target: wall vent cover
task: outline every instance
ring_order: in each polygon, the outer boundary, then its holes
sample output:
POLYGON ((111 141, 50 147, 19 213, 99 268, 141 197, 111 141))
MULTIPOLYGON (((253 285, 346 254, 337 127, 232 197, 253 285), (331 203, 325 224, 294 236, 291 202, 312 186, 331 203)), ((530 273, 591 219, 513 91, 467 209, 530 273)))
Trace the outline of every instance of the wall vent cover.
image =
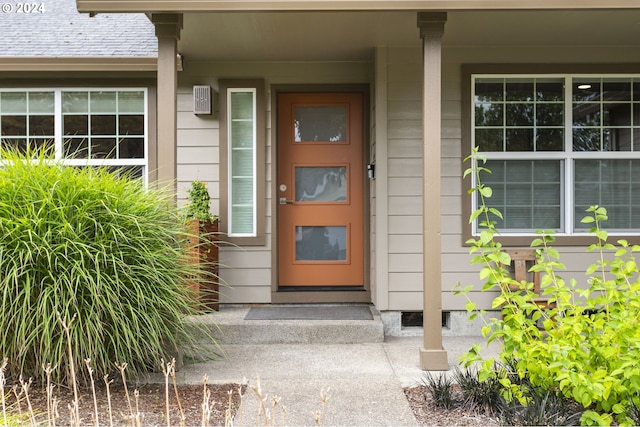
POLYGON ((199 114, 206 115, 211 114, 211 87, 208 85, 194 85, 193 88, 194 110, 194 114, 201 115, 199 114))

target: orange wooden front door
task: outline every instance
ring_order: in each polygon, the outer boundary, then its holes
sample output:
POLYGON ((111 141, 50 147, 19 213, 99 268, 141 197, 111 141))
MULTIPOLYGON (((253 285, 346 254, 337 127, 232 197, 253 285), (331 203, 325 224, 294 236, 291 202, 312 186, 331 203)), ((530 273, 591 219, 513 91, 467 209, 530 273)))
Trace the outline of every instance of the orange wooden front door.
POLYGON ((280 93, 277 100, 278 110, 277 149, 278 155, 276 193, 278 212, 278 278, 280 288, 302 287, 308 289, 322 287, 364 287, 364 251, 363 198, 365 169, 363 165, 363 97, 361 93, 280 93))

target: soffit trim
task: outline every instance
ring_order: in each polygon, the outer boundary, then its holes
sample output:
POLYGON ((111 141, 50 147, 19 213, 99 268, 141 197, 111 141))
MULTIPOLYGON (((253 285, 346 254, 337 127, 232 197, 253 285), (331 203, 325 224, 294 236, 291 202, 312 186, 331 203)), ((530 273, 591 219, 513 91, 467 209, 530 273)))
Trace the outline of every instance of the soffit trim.
POLYGON ((50 57, 46 58, 40 57, 0 57, 0 71, 142 71, 151 71, 155 72, 157 69, 157 57, 141 57, 137 58, 123 57, 71 57, 67 58, 55 57, 50 57))
POLYGON ((281 0, 277 1, 257 0, 76 0, 77 9, 81 12, 95 13, 132 12, 195 12, 218 11, 366 11, 389 10, 436 11, 472 10, 521 10, 544 9, 549 10, 572 9, 638 9, 638 0, 531 0, 527 1, 517 0, 281 0))

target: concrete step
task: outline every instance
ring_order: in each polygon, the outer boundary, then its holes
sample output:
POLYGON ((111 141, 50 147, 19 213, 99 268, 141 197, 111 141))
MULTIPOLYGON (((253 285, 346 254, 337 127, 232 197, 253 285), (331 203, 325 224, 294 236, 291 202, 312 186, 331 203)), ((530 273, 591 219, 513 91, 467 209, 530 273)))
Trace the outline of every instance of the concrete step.
POLYGON ((246 320, 245 318, 251 307, 222 305, 220 311, 203 316, 199 316, 195 321, 204 325, 219 343, 244 345, 249 344, 344 344, 384 342, 383 324, 378 311, 372 306, 368 306, 372 314, 373 320, 246 320))

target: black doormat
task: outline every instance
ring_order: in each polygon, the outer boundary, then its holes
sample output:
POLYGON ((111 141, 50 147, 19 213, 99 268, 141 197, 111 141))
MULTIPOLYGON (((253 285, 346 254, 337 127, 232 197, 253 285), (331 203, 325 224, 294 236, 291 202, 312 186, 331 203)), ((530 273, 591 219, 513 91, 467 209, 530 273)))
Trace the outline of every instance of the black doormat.
POLYGON ((374 320, 369 306, 294 306, 290 307, 284 306, 267 306, 263 307, 252 307, 245 317, 245 320, 374 320))

